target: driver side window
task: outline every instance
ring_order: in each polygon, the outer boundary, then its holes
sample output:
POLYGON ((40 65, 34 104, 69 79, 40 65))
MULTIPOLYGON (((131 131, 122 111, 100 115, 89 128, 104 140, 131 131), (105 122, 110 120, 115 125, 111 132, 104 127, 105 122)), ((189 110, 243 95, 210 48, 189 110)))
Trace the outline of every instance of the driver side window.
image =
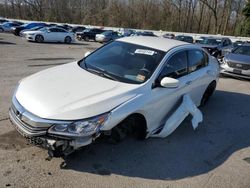
POLYGON ((181 77, 187 74, 188 73, 187 64, 187 51, 180 51, 182 52, 178 52, 171 57, 164 66, 161 72, 158 80, 160 80, 165 77, 169 77, 174 78, 176 79, 181 77))

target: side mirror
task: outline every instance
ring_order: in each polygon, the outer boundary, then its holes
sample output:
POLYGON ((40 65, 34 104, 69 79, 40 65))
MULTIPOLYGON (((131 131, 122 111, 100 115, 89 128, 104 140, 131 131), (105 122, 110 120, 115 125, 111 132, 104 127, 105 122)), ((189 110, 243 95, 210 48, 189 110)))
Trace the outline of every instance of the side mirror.
POLYGON ((85 58, 86 57, 92 53, 89 51, 88 50, 85 54, 85 58))
POLYGON ((179 80, 172 78, 168 77, 164 77, 161 81, 160 84, 162 87, 167 88, 175 88, 179 87, 179 80))

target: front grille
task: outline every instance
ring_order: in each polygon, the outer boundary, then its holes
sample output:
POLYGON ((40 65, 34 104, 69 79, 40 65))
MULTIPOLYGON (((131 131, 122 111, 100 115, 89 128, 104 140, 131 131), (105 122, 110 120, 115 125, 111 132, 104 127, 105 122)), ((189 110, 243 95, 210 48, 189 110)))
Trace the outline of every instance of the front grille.
POLYGON ((12 104, 9 112, 10 118, 18 132, 24 136, 25 137, 36 136, 45 135, 47 131, 48 127, 52 126, 50 125, 52 124, 45 123, 41 123, 34 120, 38 119, 36 116, 28 112, 20 105, 18 101, 14 98, 12 101, 12 104))
POLYGON ((250 70, 250 64, 244 64, 229 62, 227 62, 227 63, 229 67, 243 70, 250 70))
POLYGON ((47 127, 33 127, 30 125, 22 121, 19 114, 15 114, 13 109, 10 109, 10 119, 17 130, 21 135, 27 138, 30 137, 34 136, 38 136, 45 135, 47 131, 47 127))

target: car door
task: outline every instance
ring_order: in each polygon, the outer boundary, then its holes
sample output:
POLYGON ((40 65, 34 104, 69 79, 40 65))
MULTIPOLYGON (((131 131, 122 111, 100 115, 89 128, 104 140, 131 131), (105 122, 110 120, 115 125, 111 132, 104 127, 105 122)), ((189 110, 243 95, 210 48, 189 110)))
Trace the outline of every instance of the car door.
POLYGON ((56 28, 49 28, 48 30, 47 28, 47 32, 46 30, 43 35, 44 35, 44 40, 47 42, 55 42, 56 40, 56 33, 55 35, 56 31, 56 28))
POLYGON ((208 84, 209 77, 209 69, 208 64, 209 58, 208 56, 203 50, 199 49, 189 49, 187 55, 188 53, 188 74, 186 78, 186 84, 188 85, 189 89, 189 94, 191 98, 196 105, 199 105, 202 96, 208 84))
POLYGON ((154 126, 149 128, 149 132, 154 130, 161 125, 163 125, 168 118, 171 114, 178 106, 181 102, 184 94, 189 92, 189 87, 186 83, 188 75, 187 62, 187 50, 182 50, 173 54, 164 64, 155 82, 155 87, 152 88, 150 95, 150 100, 146 104, 146 108, 147 116, 151 117, 149 120, 148 124, 154 126), (169 77, 173 78, 178 79, 180 84, 178 88, 164 88, 160 86, 160 81, 165 77, 169 77))
POLYGON ((67 34, 67 32, 63 29, 57 28, 57 40, 61 42, 64 42, 65 38, 67 34))

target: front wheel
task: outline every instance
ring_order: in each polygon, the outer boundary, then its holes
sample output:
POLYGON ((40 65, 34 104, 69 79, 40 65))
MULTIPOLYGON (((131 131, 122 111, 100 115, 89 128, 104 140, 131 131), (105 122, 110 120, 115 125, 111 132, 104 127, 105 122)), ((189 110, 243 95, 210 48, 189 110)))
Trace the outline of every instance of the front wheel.
POLYGON ((42 43, 44 41, 44 37, 42 35, 38 35, 35 37, 35 41, 39 43, 42 43))
POLYGON ((70 36, 69 36, 65 37, 64 43, 65 42, 66 44, 70 44, 72 41, 72 40, 70 36))
POLYGON ((210 83, 203 95, 201 101, 200 105, 201 107, 205 106, 214 92, 216 88, 216 82, 214 81, 210 83))

